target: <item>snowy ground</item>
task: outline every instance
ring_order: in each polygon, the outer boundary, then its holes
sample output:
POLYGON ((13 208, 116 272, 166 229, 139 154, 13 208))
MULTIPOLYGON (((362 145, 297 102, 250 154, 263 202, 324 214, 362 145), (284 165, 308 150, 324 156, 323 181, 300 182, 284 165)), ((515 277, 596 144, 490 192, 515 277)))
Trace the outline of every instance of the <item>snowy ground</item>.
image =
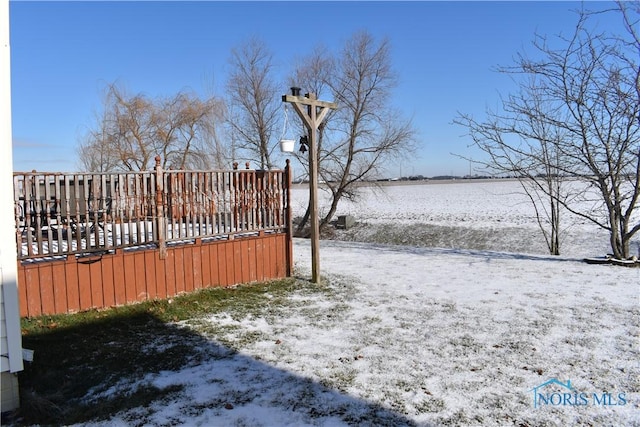
MULTIPOLYGON (((449 248, 469 248, 487 250, 546 254, 548 251, 529 199, 522 191, 519 183, 514 180, 454 180, 450 181, 431 181, 416 184, 408 183, 379 187, 368 187, 361 189, 360 196, 356 202, 342 200, 335 215, 352 215, 359 225, 348 232, 338 232, 338 239, 418 246, 449 248)), ((586 220, 563 211, 561 221, 561 251, 564 256, 581 257, 603 256, 610 251, 607 232, 597 228, 586 220)), ((301 216, 304 212, 308 199, 308 188, 296 188, 292 195, 294 210, 301 216)), ((325 191, 319 191, 320 217, 329 207, 329 194, 325 191)), ((632 253, 640 255, 640 235, 631 244, 632 253)), ((634 224, 640 221, 640 209, 637 210, 634 224)))
MULTIPOLYGON (((161 388, 181 386, 180 398, 121 414, 103 425, 205 425, 209 426, 474 425, 492 426, 640 425, 640 269, 584 264, 579 257, 602 255, 607 248, 605 236, 583 224, 574 225, 579 234, 567 239, 566 255, 559 257, 544 256, 544 245, 537 244, 530 214, 513 185, 500 182, 393 187, 376 199, 370 193, 362 204, 344 206, 339 214, 353 214, 363 226, 341 238, 402 239, 407 229, 421 237, 404 237, 413 246, 324 240, 321 245, 322 286, 312 286, 304 282, 310 275, 310 248, 308 240, 295 239, 296 274, 300 279, 300 289, 283 301, 266 300, 262 311, 217 313, 179 325, 210 338, 208 347, 199 349, 198 362, 179 371, 148 375, 143 382, 120 384, 124 390, 151 384, 161 388), (464 235, 474 235, 468 246, 481 245, 480 237, 501 236, 482 248, 427 248, 434 227, 464 243, 464 235), (534 402, 534 387, 539 393, 551 400, 534 402), (572 388, 556 384, 541 386, 552 378, 572 388), (504 243, 511 250, 498 250, 504 243)), ((295 190, 294 197, 304 207, 304 190, 295 190)))

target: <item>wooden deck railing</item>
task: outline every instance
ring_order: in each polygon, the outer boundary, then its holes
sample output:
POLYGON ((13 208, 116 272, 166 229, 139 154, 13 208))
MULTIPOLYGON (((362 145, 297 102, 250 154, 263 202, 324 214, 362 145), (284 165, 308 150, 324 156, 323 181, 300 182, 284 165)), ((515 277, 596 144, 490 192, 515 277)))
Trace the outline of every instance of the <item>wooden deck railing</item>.
POLYGON ((167 244, 194 239, 231 239, 240 235, 253 235, 286 231, 290 221, 289 165, 283 170, 258 171, 250 169, 222 171, 165 171, 160 166, 160 159, 156 159, 155 171, 116 173, 80 173, 70 174, 31 172, 14 173, 14 191, 16 234, 19 260, 26 261, 70 256, 94 255, 121 249, 150 246, 158 247, 162 258, 167 244))

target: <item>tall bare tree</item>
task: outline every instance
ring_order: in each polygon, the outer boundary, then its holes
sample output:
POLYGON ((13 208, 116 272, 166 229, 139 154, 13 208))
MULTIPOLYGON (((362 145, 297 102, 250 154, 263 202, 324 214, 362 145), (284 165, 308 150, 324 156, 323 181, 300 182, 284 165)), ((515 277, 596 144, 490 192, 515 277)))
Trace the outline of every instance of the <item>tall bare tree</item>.
POLYGON ((223 166, 216 164, 224 155, 225 148, 218 140, 216 130, 222 121, 223 111, 223 104, 215 98, 203 100, 192 94, 181 92, 170 98, 151 99, 141 94, 130 96, 114 84, 107 86, 101 115, 79 145, 79 159, 82 169, 93 171, 107 171, 118 170, 133 171, 153 168, 155 156, 159 155, 163 161, 163 167, 178 169, 199 169, 223 166))
POLYGON ((237 148, 251 159, 258 161, 262 169, 270 169, 273 165, 272 153, 276 145, 272 137, 277 136, 277 130, 279 126, 281 104, 278 97, 281 93, 280 85, 276 84, 273 78, 274 69, 273 56, 263 41, 254 37, 232 50, 229 62, 231 69, 226 86, 229 106, 229 116, 227 121, 237 148))
POLYGON ((469 115, 462 114, 453 121, 468 128, 473 142, 489 156, 484 160, 474 159, 475 163, 491 174, 500 174, 514 175, 519 181, 524 192, 532 203, 538 225, 543 235, 550 254, 560 255, 562 235, 561 221, 562 205, 559 200, 567 200, 570 196, 571 187, 563 185, 564 171, 568 161, 557 148, 557 144, 565 137, 560 128, 551 125, 534 112, 552 109, 544 97, 544 90, 534 77, 521 84, 519 93, 510 95, 502 101, 502 112, 487 110, 487 120, 481 123, 469 115))
POLYGON ((78 143, 78 166, 82 171, 101 172, 106 172, 118 169, 118 159, 113 150, 108 144, 108 138, 106 132, 107 113, 103 112, 101 117, 97 118, 93 128, 89 130, 83 138, 78 143))
POLYGON ((331 203, 320 223, 322 229, 332 220, 341 198, 354 198, 357 193, 357 183, 370 178, 375 178, 389 160, 405 155, 413 149, 415 144, 415 131, 410 120, 405 119, 391 104, 392 91, 397 85, 397 76, 392 67, 389 40, 376 41, 369 32, 358 32, 353 35, 338 54, 330 55, 325 50, 318 50, 316 55, 309 57, 299 69, 298 76, 303 79, 299 85, 322 91, 326 87, 327 91, 324 95, 338 104, 338 109, 324 120, 324 128, 320 130, 319 157, 319 174, 332 195, 331 203))
POLYGON ((522 76, 519 95, 510 97, 503 103, 503 113, 489 112, 486 122, 478 122, 463 114, 457 122, 467 126, 477 146, 489 155, 489 165, 498 170, 509 171, 531 179, 525 171, 537 170, 582 183, 583 191, 575 193, 557 192, 546 186, 538 187, 552 202, 608 231, 613 256, 620 259, 629 258, 631 238, 640 230, 638 203, 640 194, 640 42, 636 28, 639 22, 640 7, 638 2, 620 2, 615 10, 601 11, 597 13, 618 13, 622 30, 618 35, 597 31, 588 25, 596 12, 579 11, 576 29, 570 38, 558 37, 559 48, 552 48, 544 37, 536 36, 533 44, 540 59, 531 59, 523 55, 518 56, 515 65, 499 69, 515 77, 522 76))
MULTIPOLYGON (((332 93, 327 83, 327 76, 334 74, 334 59, 325 46, 318 45, 309 55, 298 60, 294 72, 293 76, 289 79, 290 87, 296 87, 301 84, 305 87, 308 92, 318 94, 332 93)), ((327 114, 320 125, 317 134, 316 143, 318 148, 319 158, 318 164, 321 166, 323 162, 323 155, 328 152, 324 145, 326 130, 330 127, 335 111, 329 109, 327 114)), ((295 151, 293 154, 301 164, 304 170, 304 175, 308 176, 309 172, 308 154, 295 151)), ((302 233, 310 217, 310 205, 307 205, 306 211, 298 225, 297 233, 302 233)), ((306 134, 306 129, 302 124, 302 122, 298 122, 298 130, 300 135, 306 134)), ((321 167, 318 173, 322 180, 327 181, 321 167)))

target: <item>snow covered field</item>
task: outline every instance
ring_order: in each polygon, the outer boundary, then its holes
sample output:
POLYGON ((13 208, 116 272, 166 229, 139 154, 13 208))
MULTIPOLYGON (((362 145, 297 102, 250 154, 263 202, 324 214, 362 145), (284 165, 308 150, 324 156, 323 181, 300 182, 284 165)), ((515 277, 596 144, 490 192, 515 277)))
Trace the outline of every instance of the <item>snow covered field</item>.
MULTIPOLYGON (((363 225, 337 234, 344 240, 370 240, 378 243, 330 240, 321 241, 321 270, 325 283, 317 286, 304 282, 310 277, 310 246, 307 240, 295 239, 294 252, 300 287, 283 301, 266 300, 263 310, 254 313, 224 312, 180 324, 209 338, 210 347, 198 350, 207 356, 179 371, 149 374, 142 383, 122 383, 121 388, 182 386, 181 398, 120 414, 103 425, 310 426, 374 425, 495 426, 640 425, 640 269, 584 264, 579 257, 603 255, 607 250, 606 235, 580 222, 571 227, 575 232, 565 243, 566 256, 547 256, 525 199, 518 195, 515 182, 492 182, 391 186, 374 198, 371 189, 360 204, 344 204, 337 214, 351 214, 363 225), (434 239, 448 244, 429 248, 434 239)), ((297 214, 302 215, 306 201, 306 189, 294 190, 297 214)))
MULTIPOLYGON (((338 239, 401 244, 415 246, 478 249, 544 254, 548 251, 540 230, 529 198, 523 193, 519 183, 514 180, 453 180, 449 181, 429 181, 425 183, 401 183, 379 188, 369 187, 361 189, 361 194, 356 202, 342 200, 335 215, 351 215, 359 224, 366 225, 347 232, 338 232, 338 239)), ((561 221, 562 234, 561 251, 565 256, 578 257, 602 256, 611 251, 607 233, 585 220, 563 211, 561 221)), ((295 188, 292 195, 294 212, 302 216, 308 202, 308 188, 295 188)), ((328 209, 329 195, 327 191, 319 191, 320 214, 328 209)), ((631 244, 632 253, 640 255, 640 235, 631 244)), ((636 209, 635 223, 640 221, 640 209, 636 209)))

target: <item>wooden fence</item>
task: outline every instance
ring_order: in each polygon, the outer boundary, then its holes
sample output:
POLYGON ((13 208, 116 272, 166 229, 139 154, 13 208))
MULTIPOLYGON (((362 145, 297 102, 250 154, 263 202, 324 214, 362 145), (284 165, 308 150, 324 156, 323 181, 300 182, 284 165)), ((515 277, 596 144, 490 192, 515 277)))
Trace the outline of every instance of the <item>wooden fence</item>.
POLYGON ((230 171, 181 171, 163 170, 157 157, 155 171, 116 173, 14 173, 14 194, 21 316, 61 313, 118 305, 156 298, 164 298, 201 288, 275 279, 290 276, 292 267, 290 192, 291 177, 288 161, 285 169, 264 171, 234 168, 230 171))

